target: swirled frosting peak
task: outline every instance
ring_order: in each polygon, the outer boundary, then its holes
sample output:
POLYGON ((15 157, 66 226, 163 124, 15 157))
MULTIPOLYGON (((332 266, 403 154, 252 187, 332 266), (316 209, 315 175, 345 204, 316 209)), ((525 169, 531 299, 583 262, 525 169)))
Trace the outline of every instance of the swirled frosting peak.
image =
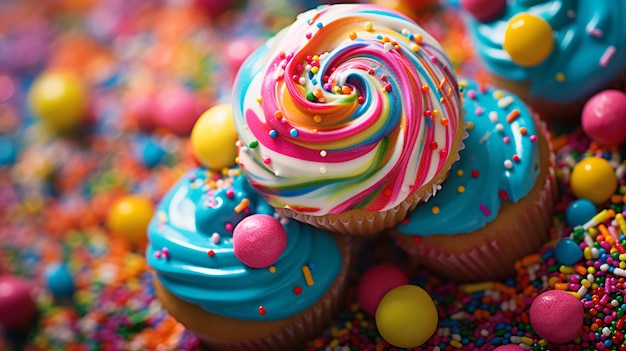
POLYGON ((253 186, 276 208, 286 208, 312 215, 336 214, 353 209, 383 211, 394 207, 431 180, 441 171, 449 155, 460 126, 459 116, 460 106, 457 82, 448 57, 438 42, 410 19, 396 12, 379 6, 359 4, 343 4, 322 7, 300 14, 294 23, 280 32, 252 55, 241 67, 234 87, 233 110, 240 139, 239 163, 253 186))
POLYGON ((146 254, 147 261, 155 271, 161 284, 171 293, 212 313, 230 318, 246 320, 272 320, 281 319, 298 314, 317 302, 326 292, 341 270, 343 259, 336 241, 329 233, 299 222, 278 217, 264 199, 254 191, 237 168, 221 174, 198 167, 184 176, 163 198, 148 229, 149 243, 146 254), (241 260, 236 251, 237 242, 232 236, 238 225, 255 215, 276 218, 285 230, 286 242, 271 265, 264 268, 253 268, 241 260))

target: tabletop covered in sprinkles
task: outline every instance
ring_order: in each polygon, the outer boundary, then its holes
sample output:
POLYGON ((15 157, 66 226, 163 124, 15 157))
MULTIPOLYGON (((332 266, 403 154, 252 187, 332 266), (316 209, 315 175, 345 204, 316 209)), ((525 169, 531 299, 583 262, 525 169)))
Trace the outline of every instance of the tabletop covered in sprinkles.
MULTIPOLYGON (((0 292, 0 350, 208 350, 199 340, 166 312, 155 297, 152 270, 145 260, 145 238, 137 233, 138 219, 150 217, 160 199, 187 172, 211 161, 193 153, 192 126, 205 109, 230 103, 235 74, 245 58, 299 13, 323 1, 225 1, 218 7, 215 1, 89 1, 59 0, 48 2, 8 0, 0 3, 0 292), (52 98, 37 87, 43 83, 59 85, 65 93, 52 98), (62 113, 73 114, 67 123, 62 113)), ((325 332, 302 346, 302 350, 406 350, 391 344, 379 334, 375 317, 359 305, 359 283, 364 271, 389 262, 401 271, 399 280, 422 287, 432 298, 439 319, 433 335, 414 350, 626 350, 626 150, 625 145, 600 145, 601 131, 596 125, 591 139, 579 125, 550 125, 560 194, 549 243, 515 263, 516 275, 504 280, 457 284, 439 279, 408 258, 386 235, 360 240, 354 245, 355 261, 344 306, 325 332), (549 295, 565 293, 575 302, 550 305, 549 295), (538 323, 536 317, 569 326, 558 330, 538 323), (583 323, 569 323, 580 316, 583 323)), ((485 77, 472 53, 461 17, 453 6, 420 6, 434 1, 403 1, 398 7, 425 27, 445 48, 457 73, 482 81, 485 77)))

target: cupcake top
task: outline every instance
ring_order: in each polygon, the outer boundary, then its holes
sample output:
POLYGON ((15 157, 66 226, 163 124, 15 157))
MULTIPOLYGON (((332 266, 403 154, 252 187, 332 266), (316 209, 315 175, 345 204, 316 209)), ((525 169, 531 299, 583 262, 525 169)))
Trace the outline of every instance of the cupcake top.
POLYGON ((462 3, 473 16, 469 16, 469 25, 479 55, 489 71, 510 80, 528 82, 531 95, 558 102, 567 102, 585 98, 604 87, 626 69, 626 3, 622 0, 587 1, 557 0, 526 0, 510 1, 502 0, 490 2, 469 0, 462 3), (485 7, 492 7, 496 9, 495 13, 485 19, 485 7))
POLYGON ((173 294, 212 313, 236 319, 251 320, 271 320, 282 319, 304 311, 322 297, 333 282, 342 267, 342 255, 336 241, 329 233, 299 222, 275 216, 273 208, 249 185, 239 169, 231 169, 223 175, 199 168, 189 172, 164 196, 148 229, 149 243, 146 254, 149 265, 155 270, 162 285, 173 294), (266 268, 251 268, 251 263, 260 263, 266 268), (280 240, 280 227, 284 228, 285 240, 280 240), (265 229, 278 235, 260 235, 265 229), (238 232, 243 233, 239 239, 232 234, 238 232))
POLYGON ((468 136, 464 141, 465 147, 460 153, 460 160, 453 164, 449 175, 437 195, 411 212, 406 220, 397 227, 401 233, 425 236, 437 234, 452 234, 467 233, 483 227, 496 218, 503 200, 515 202, 527 195, 534 185, 540 170, 537 130, 532 115, 521 100, 507 92, 480 85, 473 81, 461 79, 459 83, 462 92, 468 136))
POLYGON ((234 88, 233 110, 240 139, 239 162, 250 182, 273 206, 311 215, 337 214, 353 209, 381 211, 393 208, 431 180, 444 166, 460 126, 460 99, 455 75, 448 57, 438 42, 410 19, 396 12, 375 5, 343 4, 322 7, 300 14, 294 23, 280 32, 252 55, 241 67, 234 88))

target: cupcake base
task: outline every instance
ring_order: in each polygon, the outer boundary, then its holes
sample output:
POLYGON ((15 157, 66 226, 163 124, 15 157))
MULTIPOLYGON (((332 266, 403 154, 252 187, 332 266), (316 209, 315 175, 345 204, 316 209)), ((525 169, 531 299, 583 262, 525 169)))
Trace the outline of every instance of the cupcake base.
POLYGON ((332 321, 336 312, 343 306, 351 258, 351 239, 347 237, 336 236, 344 260, 341 269, 334 282, 325 294, 314 304, 304 311, 296 315, 285 319, 273 321, 261 321, 239 320, 221 316, 206 311, 197 305, 185 301, 168 291, 155 276, 154 283, 157 297, 168 312, 188 329, 193 332, 212 350, 260 350, 260 351, 300 349, 305 342, 318 336, 332 321))

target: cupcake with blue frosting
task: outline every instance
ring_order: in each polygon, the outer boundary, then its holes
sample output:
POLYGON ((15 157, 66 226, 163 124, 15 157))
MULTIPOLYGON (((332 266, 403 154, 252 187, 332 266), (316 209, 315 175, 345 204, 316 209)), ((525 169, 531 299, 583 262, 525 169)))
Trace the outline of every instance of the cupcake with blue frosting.
POLYGON ((585 102, 593 95, 606 89, 615 89, 626 91, 626 2, 619 0, 608 0, 599 2, 587 1, 552 0, 485 1, 481 0, 461 0, 461 4, 468 14, 467 19, 470 33, 481 61, 494 80, 494 84, 510 90, 522 98, 545 118, 573 119, 579 117, 585 102))
POLYGON ((158 298, 171 315, 200 337, 213 350, 266 350, 293 349, 319 334, 330 321, 342 302, 350 256, 347 239, 296 221, 278 216, 273 209, 252 187, 237 168, 214 171, 198 168, 188 172, 162 199, 148 228, 149 244, 146 253, 146 257, 156 276, 155 285, 158 298))
POLYGON ((437 195, 411 212, 392 234, 404 249, 415 257, 435 274, 457 281, 475 281, 508 278, 514 275, 516 260, 535 251, 548 241, 556 195, 554 163, 547 132, 537 119, 526 107, 523 102, 509 92, 482 85, 467 79, 460 79, 468 137, 464 140, 465 148, 460 153, 460 160, 453 165, 450 175, 437 195))

